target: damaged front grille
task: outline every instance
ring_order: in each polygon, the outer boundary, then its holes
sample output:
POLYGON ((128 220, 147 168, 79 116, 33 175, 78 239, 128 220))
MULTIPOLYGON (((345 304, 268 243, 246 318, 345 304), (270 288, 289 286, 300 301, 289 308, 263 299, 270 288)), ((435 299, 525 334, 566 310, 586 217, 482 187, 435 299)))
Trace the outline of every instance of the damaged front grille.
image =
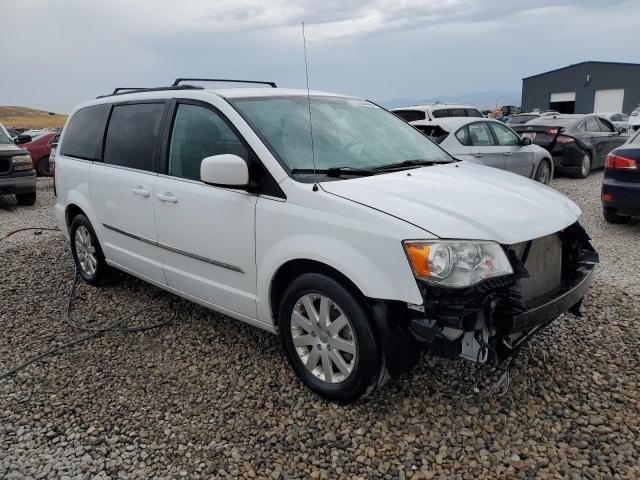
POLYGON ((425 309, 422 317, 413 322, 414 331, 436 351, 451 358, 464 355, 464 348, 460 340, 463 331, 466 339, 470 332, 489 335, 489 344, 496 346, 516 334, 525 336, 545 326, 563 312, 576 310, 590 283, 584 281, 592 272, 598 257, 584 229, 577 222, 562 231, 526 242, 504 247, 514 271, 513 275, 489 279, 471 287, 458 289, 443 288, 423 283, 421 287, 425 309))
POLYGON ((560 234, 556 233, 540 238, 511 246, 511 248, 522 262, 528 273, 526 277, 520 279, 519 284, 521 291, 522 301, 526 304, 539 297, 555 289, 561 284, 562 272, 562 239, 560 234))

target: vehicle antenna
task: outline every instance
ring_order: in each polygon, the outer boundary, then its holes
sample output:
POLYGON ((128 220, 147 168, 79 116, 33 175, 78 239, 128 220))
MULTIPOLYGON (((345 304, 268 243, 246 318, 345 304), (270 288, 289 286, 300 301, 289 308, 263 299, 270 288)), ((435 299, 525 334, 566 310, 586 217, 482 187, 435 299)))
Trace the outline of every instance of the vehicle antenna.
POLYGON ((309 114, 310 134, 312 157, 313 173, 314 179, 313 192, 318 190, 316 171, 313 131, 311 109, 310 93, 309 84, 308 64, 307 57, 306 39, 305 30, 305 24, 306 23, 302 22, 302 29, 303 43, 305 66, 308 110, 309 114))

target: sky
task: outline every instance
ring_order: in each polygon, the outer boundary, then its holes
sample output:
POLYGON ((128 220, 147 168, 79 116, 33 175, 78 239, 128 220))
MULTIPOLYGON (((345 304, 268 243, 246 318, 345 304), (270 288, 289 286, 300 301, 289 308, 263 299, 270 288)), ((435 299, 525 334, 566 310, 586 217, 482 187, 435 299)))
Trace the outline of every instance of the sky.
POLYGON ((523 77, 587 60, 640 62, 637 34, 640 2, 636 0, 360 0, 0 0, 3 24, 0 34, 0 105, 21 105, 65 114, 81 102, 112 90, 116 86, 160 86, 172 83, 176 77, 204 77, 270 80, 284 87, 305 88, 305 71, 301 23, 305 22, 311 88, 354 95, 385 103, 400 98, 423 99, 491 91, 504 91, 519 94, 523 77))

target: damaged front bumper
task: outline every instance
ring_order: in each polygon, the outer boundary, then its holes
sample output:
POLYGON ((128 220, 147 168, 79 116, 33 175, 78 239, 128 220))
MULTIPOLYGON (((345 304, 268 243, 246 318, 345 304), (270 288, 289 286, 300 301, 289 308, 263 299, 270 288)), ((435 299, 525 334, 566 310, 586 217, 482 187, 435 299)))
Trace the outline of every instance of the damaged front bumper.
POLYGON ((499 357, 505 356, 514 351, 563 313, 568 311, 578 315, 581 302, 593 281, 598 255, 593 248, 585 231, 577 223, 560 232, 516 246, 504 246, 515 273, 510 276, 486 280, 472 287, 463 289, 438 288, 425 284, 421 285, 425 305, 410 310, 409 330, 415 339, 434 354, 448 358, 461 358, 481 362, 486 361, 491 353, 499 357))

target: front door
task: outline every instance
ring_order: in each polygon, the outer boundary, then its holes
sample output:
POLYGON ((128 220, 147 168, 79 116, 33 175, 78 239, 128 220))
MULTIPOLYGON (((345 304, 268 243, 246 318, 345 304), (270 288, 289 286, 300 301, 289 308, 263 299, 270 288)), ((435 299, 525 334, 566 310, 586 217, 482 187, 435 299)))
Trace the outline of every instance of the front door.
POLYGON ((94 162, 91 167, 89 188, 92 204, 96 211, 100 225, 102 247, 107 260, 129 272, 156 282, 165 283, 160 255, 156 242, 157 238, 154 215, 154 184, 156 175, 154 171, 158 156, 164 111, 166 107, 165 102, 114 105, 110 115, 104 149, 103 162, 94 162))
POLYGON ((505 169, 505 157, 500 147, 496 143, 487 122, 482 122, 471 123, 466 127, 468 132, 469 139, 468 140, 471 146, 470 150, 471 156, 470 160, 484 165, 501 169, 505 169))
POLYGON ((490 124, 495 136, 497 142, 500 147, 505 158, 505 169, 512 172, 531 178, 533 175, 533 154, 530 149, 521 145, 520 137, 508 127, 499 123, 493 122, 490 124))
POLYGON ((256 319, 255 211, 257 196, 243 191, 208 185, 200 181, 200 163, 205 157, 222 154, 234 154, 248 160, 249 151, 237 133, 216 109, 201 102, 182 100, 176 104, 163 173, 156 178, 154 197, 159 246, 162 251, 165 275, 169 286, 210 305, 252 319, 256 319))

